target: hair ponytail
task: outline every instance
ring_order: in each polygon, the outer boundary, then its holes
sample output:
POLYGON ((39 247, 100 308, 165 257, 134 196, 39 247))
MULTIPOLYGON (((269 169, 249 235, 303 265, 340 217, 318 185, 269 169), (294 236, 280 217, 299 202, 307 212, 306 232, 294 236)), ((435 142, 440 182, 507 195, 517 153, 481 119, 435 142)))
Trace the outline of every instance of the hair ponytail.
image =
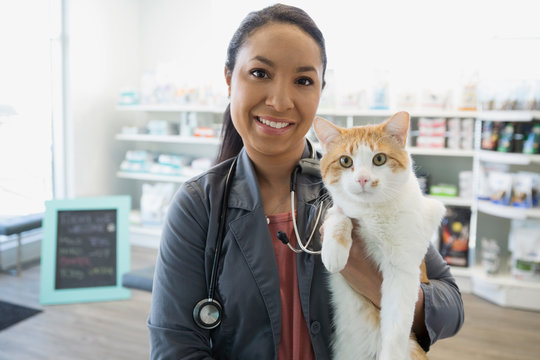
POLYGON ((243 146, 243 142, 241 137, 236 130, 233 124, 231 114, 230 107, 230 103, 226 109, 223 116, 223 124, 221 132, 221 143, 219 151, 216 160, 216 164, 236 156, 239 153, 243 146))

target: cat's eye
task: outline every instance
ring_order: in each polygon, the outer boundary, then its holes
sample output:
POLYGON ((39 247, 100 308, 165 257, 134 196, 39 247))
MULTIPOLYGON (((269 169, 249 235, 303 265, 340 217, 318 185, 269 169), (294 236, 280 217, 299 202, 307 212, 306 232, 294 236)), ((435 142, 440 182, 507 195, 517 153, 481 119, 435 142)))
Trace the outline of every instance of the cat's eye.
POLYGON ((340 157, 339 162, 341 166, 345 168, 349 168, 352 166, 353 162, 352 158, 348 156, 344 155, 340 157))
POLYGON ((373 164, 377 166, 380 166, 386 163, 387 159, 387 156, 383 153, 377 153, 373 158, 373 164))

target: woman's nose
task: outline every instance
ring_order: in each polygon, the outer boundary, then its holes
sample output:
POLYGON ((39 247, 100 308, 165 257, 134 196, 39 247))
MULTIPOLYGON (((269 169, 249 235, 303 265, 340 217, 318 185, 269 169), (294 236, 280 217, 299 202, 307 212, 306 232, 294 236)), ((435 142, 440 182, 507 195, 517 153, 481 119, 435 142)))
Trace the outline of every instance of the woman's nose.
POLYGON ((277 111, 282 112, 290 109, 294 107, 294 102, 292 96, 292 90, 288 86, 283 84, 284 83, 276 82, 270 87, 266 100, 266 105, 272 107, 277 111))

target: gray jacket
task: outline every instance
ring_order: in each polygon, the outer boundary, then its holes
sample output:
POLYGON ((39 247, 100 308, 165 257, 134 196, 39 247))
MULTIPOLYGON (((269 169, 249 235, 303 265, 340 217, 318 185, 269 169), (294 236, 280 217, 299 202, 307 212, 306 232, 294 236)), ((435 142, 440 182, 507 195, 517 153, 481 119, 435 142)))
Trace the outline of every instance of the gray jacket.
MULTIPOLYGON (((163 231, 154 279, 151 310, 148 321, 152 359, 276 359, 281 335, 281 306, 278 271, 254 169, 246 152, 242 150, 239 155, 236 171, 232 182, 226 221, 226 235, 223 242, 215 297, 223 306, 223 321, 215 330, 202 330, 193 321, 193 308, 201 300, 207 298, 226 175, 232 160, 220 164, 201 175, 183 184, 173 199, 163 231)), ((422 285, 425 293, 425 318, 430 338, 418 340, 426 349, 439 338, 450 336, 458 331, 463 321, 463 308, 460 294, 446 264, 432 246, 426 256, 428 275, 432 281, 430 285, 422 285)), ((332 328, 330 298, 326 279, 327 273, 318 255, 298 254, 297 270, 302 308, 310 333, 313 348, 317 359, 329 359, 332 328)), ((310 234, 316 213, 316 207, 324 191, 320 177, 299 175, 297 182, 297 219, 300 233, 310 234)), ((315 231, 314 243, 319 244, 319 232, 315 231)), ((303 157, 310 155, 307 146, 303 157)))

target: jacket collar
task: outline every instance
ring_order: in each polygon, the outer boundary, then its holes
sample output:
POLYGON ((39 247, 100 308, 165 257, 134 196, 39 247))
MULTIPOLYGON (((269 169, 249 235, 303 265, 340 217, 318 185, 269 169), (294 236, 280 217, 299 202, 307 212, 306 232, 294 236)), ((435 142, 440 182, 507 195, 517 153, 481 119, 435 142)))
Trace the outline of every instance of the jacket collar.
MULTIPOLYGON (((249 211, 253 211, 262 206, 261 197, 257 181, 257 177, 252 162, 244 147, 238 155, 236 171, 231 186, 231 194, 229 198, 229 207, 243 209, 249 211)), ((321 179, 316 177, 299 174, 297 180, 297 190, 298 198, 305 203, 310 203, 320 196, 322 185, 321 179)), ((311 155, 310 147, 307 141, 301 158, 309 158, 311 155)), ((320 156, 317 152, 315 157, 319 158, 320 156)))

